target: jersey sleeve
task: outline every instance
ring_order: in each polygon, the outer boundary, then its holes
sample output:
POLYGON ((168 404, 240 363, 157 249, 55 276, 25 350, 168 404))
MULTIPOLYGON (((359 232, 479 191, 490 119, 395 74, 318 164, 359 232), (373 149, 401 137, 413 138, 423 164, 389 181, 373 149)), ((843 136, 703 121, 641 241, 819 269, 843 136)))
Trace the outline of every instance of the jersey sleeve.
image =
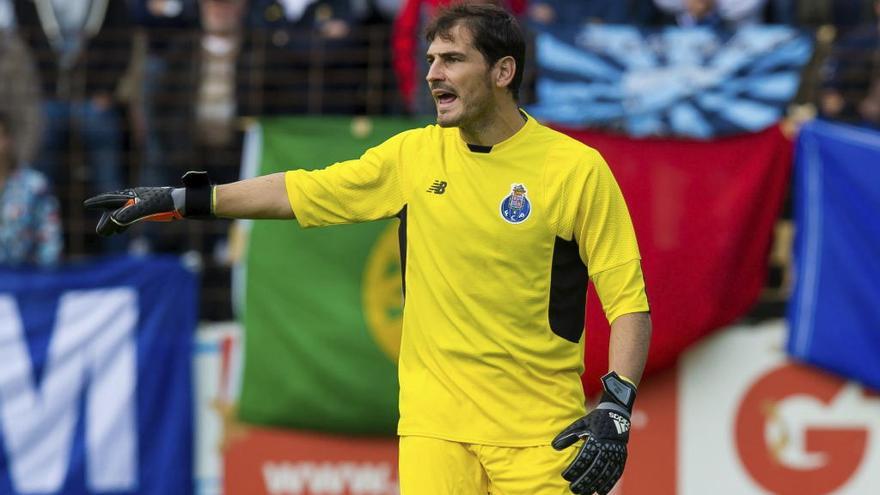
POLYGON ((625 200, 609 166, 597 151, 590 149, 565 183, 559 226, 564 230, 570 229, 570 236, 577 242, 581 258, 588 268, 588 272, 601 301, 607 320, 612 323, 619 315, 635 312, 649 311, 637 240, 625 200))
POLYGON ((591 275, 593 283, 603 307, 604 312, 609 323, 613 323, 616 318, 626 314, 640 312, 649 312, 649 308, 640 260, 633 260, 622 265, 591 275))
POLYGON ((320 170, 293 170, 285 173, 285 182, 290 205, 301 227, 309 227, 363 222, 392 217, 399 213, 404 205, 401 171, 402 135, 398 135, 380 145, 366 151, 359 159, 340 162, 320 170))

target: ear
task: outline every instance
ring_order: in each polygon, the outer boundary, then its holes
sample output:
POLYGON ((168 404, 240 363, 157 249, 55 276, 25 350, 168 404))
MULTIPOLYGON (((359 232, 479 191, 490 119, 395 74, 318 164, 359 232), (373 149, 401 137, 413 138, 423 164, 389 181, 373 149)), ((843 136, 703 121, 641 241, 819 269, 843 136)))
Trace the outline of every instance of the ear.
POLYGON ((505 56, 498 60, 495 64, 493 72, 495 87, 503 88, 507 88, 511 83, 516 73, 517 69, 515 59, 511 56, 505 56))

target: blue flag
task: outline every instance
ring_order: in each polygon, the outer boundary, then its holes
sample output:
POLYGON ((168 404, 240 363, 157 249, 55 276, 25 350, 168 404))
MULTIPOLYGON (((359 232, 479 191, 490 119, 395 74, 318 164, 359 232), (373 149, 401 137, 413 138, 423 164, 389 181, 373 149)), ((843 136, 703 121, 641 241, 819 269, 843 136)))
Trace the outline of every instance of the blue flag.
POLYGON ((175 494, 192 492, 192 402, 191 377, 193 333, 197 322, 197 278, 174 258, 119 258, 50 271, 0 268, 0 473, 0 494, 175 494))
POLYGON ((796 281, 788 312, 790 334, 787 350, 794 357, 880 389, 880 132, 817 121, 804 127, 800 133, 796 149, 794 198, 797 233, 794 246, 796 281))
POLYGON ((749 26, 730 33, 704 28, 669 28, 661 30, 646 30, 624 25, 561 26, 537 34, 536 57, 538 65, 537 103, 528 109, 537 118, 563 125, 613 128, 632 136, 672 136, 704 138, 761 130, 779 121, 800 84, 800 70, 812 55, 812 39, 798 31, 784 26, 749 26))

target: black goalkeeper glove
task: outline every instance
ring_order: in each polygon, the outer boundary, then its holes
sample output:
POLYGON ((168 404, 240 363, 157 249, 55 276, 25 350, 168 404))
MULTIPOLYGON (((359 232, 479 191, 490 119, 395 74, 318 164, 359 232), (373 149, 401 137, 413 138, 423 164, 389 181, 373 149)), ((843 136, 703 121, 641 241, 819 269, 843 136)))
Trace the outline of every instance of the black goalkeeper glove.
POLYGON ((212 187, 206 171, 188 171, 182 178, 184 188, 164 187, 138 187, 100 194, 84 201, 85 208, 96 210, 104 210, 95 231, 104 237, 124 231, 131 225, 141 221, 169 221, 185 218, 212 218, 211 203, 212 187))
POLYGON ((588 414, 570 425, 554 438, 551 445, 558 451, 574 445, 579 439, 585 440, 575 459, 562 474, 563 478, 570 483, 570 489, 573 493, 590 495, 594 493, 605 495, 611 490, 622 475, 626 461, 632 408, 636 393, 636 388, 613 371, 602 377, 604 390, 599 405, 588 414))

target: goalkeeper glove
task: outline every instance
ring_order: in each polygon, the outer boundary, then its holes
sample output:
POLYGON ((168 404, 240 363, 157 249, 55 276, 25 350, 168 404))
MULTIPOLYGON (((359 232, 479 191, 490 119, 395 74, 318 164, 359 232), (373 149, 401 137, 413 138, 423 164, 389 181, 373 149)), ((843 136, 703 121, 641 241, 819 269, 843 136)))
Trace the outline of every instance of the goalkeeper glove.
POLYGON ((570 483, 570 490, 576 494, 594 494, 607 495, 622 475, 627 456, 627 444, 629 437, 631 412, 637 388, 613 371, 602 377, 604 390, 599 405, 587 415, 571 424, 553 439, 552 446, 557 450, 562 450, 572 445, 580 439, 585 440, 575 459, 562 474, 563 478, 570 483))
POLYGON ((185 218, 213 218, 212 205, 212 187, 206 171, 189 171, 182 176, 183 188, 163 187, 138 187, 100 194, 84 201, 85 208, 104 211, 95 229, 98 234, 105 236, 123 232, 131 225, 141 221, 169 221, 185 218))

